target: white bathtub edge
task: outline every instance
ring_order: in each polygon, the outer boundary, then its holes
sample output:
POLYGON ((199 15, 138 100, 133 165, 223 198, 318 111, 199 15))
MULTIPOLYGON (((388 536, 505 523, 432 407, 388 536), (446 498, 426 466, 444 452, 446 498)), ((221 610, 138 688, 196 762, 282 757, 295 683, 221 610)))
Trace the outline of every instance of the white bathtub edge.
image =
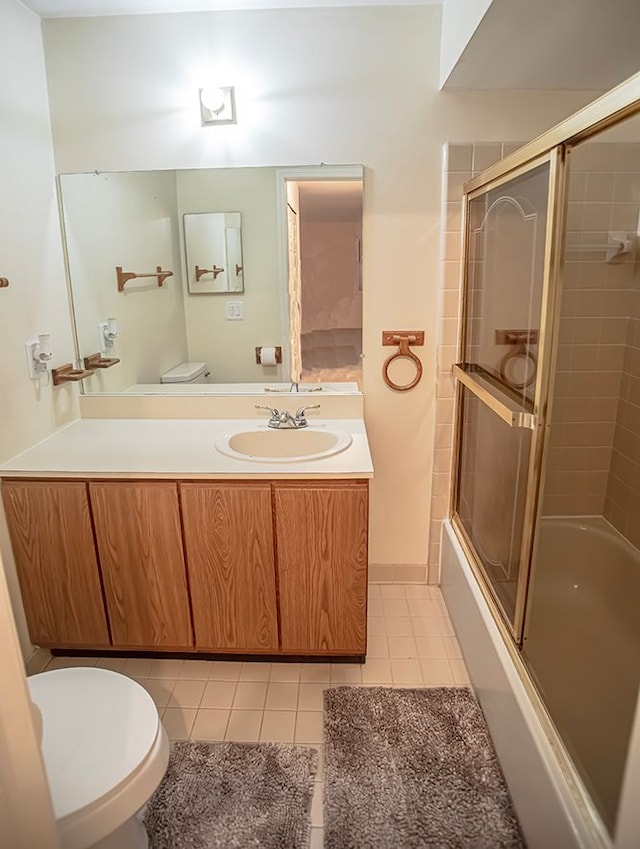
POLYGON ((443 523, 441 552, 441 589, 459 640, 473 686, 486 718, 520 822, 529 849, 610 849, 612 843, 604 833, 597 833, 586 821, 583 810, 571 792, 557 759, 531 704, 527 693, 449 521, 443 523))

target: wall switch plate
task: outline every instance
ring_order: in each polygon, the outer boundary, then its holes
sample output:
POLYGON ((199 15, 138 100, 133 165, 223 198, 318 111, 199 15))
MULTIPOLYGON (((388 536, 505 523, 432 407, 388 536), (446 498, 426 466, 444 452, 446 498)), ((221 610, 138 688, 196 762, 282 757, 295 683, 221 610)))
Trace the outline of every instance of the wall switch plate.
POLYGON ((243 301, 229 301, 225 303, 226 312, 225 316, 226 320, 242 320, 244 317, 243 301))

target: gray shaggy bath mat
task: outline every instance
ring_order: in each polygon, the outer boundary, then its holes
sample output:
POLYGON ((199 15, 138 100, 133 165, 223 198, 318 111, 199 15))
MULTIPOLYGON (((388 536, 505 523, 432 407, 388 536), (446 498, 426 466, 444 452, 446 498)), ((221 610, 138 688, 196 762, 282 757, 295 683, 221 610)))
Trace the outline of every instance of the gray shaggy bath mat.
POLYGON ((276 743, 257 744, 179 742, 173 744, 167 772, 161 784, 149 803, 144 818, 152 849, 226 849, 252 847, 268 849, 307 849, 310 839, 312 793, 318 755, 315 749, 276 743))
POLYGON ((325 691, 325 768, 324 811, 325 849, 522 849, 524 844, 483 715, 470 689, 463 688, 402 689, 341 687, 325 691))

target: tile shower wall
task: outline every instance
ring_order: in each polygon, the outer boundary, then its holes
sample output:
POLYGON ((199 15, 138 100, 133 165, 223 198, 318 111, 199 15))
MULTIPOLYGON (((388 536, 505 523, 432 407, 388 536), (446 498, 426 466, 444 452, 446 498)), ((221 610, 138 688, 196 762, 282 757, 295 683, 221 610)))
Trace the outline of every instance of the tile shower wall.
MULTIPOLYGON (((636 546, 640 546, 640 456, 640 283, 636 274, 634 290, 631 294, 631 309, 627 324, 627 333, 621 381, 621 394, 619 399, 609 475, 605 501, 604 515, 614 526, 636 546)), ((633 179, 637 190, 640 186, 640 175, 636 174, 633 179)), ((640 162, 640 145, 638 145, 638 154, 640 162)))
POLYGON ((604 514, 624 533, 630 519, 635 491, 636 517, 640 488, 640 441, 631 431, 640 398, 633 385, 640 375, 638 356, 633 356, 633 322, 630 318, 635 298, 633 253, 606 263, 604 250, 580 250, 580 245, 606 245, 611 231, 637 232, 640 192, 640 144, 588 143, 570 153, 569 198, 557 369, 553 396, 551 438, 544 489, 543 512, 548 515, 577 515, 604 514))
MULTIPOLYGON (((640 524, 637 519, 640 514, 640 278, 636 265, 631 258, 626 265, 632 276, 632 290, 629 294, 630 304, 618 407, 604 511, 605 517, 636 546, 640 546, 640 524)), ((620 209, 619 219, 626 215, 621 228, 635 232, 638 222, 638 210, 640 206, 640 144, 615 145, 622 150, 616 160, 627 166, 627 170, 616 175, 616 196, 621 195, 619 205, 625 204, 625 209, 620 209), (635 164, 635 171, 630 170, 635 164)))
POLYGON ((428 579, 431 584, 439 581, 440 535, 442 520, 447 516, 451 481, 454 405, 454 384, 451 374, 451 366, 456 361, 460 304, 460 286, 462 227, 462 190, 465 182, 519 147, 521 143, 447 143, 443 148, 441 258, 441 278, 438 331, 435 436, 428 560, 428 579))

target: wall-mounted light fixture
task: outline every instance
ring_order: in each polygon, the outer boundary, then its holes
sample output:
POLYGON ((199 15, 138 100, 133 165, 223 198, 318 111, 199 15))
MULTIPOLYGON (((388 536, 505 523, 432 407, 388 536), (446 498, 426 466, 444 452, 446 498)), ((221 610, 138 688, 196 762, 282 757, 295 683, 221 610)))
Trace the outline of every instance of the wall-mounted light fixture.
POLYGON ((235 100, 234 87, 207 87, 199 89, 199 97, 202 126, 229 124, 236 123, 235 100))
POLYGON ((47 333, 38 335, 37 339, 28 340, 26 343, 27 358, 30 378, 35 379, 48 372, 53 355, 51 334, 47 333))

